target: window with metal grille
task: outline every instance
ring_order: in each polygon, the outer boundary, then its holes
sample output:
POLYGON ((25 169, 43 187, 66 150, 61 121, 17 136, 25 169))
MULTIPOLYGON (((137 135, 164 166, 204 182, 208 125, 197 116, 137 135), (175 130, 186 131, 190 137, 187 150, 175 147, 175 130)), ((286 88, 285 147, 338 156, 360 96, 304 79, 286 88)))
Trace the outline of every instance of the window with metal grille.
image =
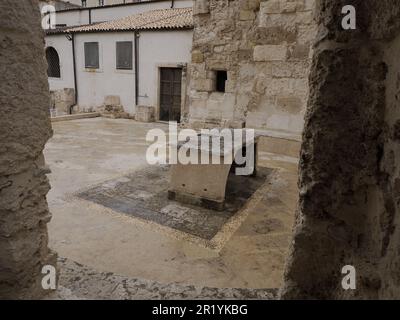
POLYGON ((99 46, 98 42, 86 42, 84 43, 85 63, 85 68, 99 69, 99 46))
POLYGON ((48 68, 47 71, 48 77, 59 78, 60 78, 60 63, 59 56, 56 50, 52 47, 48 47, 46 50, 46 59, 48 64, 48 68))
POLYGON ((116 69, 119 69, 132 70, 132 46, 132 42, 128 41, 125 41, 121 42, 116 42, 116 69))
POLYGON ((87 7, 87 0, 83 0, 81 1, 82 3, 82 7, 87 7))
POLYGON ((104 6, 104 0, 99 0, 99 6, 104 6))

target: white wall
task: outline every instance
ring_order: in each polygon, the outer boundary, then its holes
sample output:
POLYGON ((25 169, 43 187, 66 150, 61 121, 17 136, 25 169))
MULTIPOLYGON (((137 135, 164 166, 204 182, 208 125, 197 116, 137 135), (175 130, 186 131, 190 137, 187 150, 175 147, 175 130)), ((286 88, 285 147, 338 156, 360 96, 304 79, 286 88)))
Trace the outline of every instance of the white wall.
POLYGON ((56 15, 56 24, 64 24, 68 26, 74 26, 88 24, 89 22, 89 10, 68 10, 70 11, 57 12, 56 15))
MULTIPOLYGON (((171 7, 171 1, 157 1, 152 3, 147 2, 130 5, 111 7, 99 7, 91 9, 92 23, 97 22, 114 20, 135 14, 158 9, 166 9, 171 7)), ((89 23, 89 9, 82 10, 72 10, 57 12, 56 19, 58 24, 65 24, 69 26, 75 26, 89 23)), ((175 0, 174 8, 193 7, 193 0, 175 0)))
MULTIPOLYGON (((78 88, 78 103, 81 108, 100 107, 103 103, 106 95, 118 95, 126 112, 134 114, 135 110, 135 70, 119 70, 115 69, 116 59, 116 41, 134 41, 134 32, 115 32, 108 33, 77 34, 75 37, 76 45, 77 82, 78 88), (100 68, 97 70, 85 69, 84 62, 84 43, 92 41, 99 42, 99 52, 100 68)), ((144 31, 140 33, 139 44, 139 105, 157 106, 158 102, 159 72, 159 66, 175 66, 190 62, 192 39, 192 30, 178 31, 144 31)))
POLYGON ((49 82, 50 90, 57 90, 65 88, 74 88, 73 58, 72 57, 72 45, 70 40, 69 42, 64 35, 53 35, 45 37, 45 47, 54 47, 59 55, 60 62, 60 66, 61 78, 49 78, 49 82))
POLYGON ((155 106, 158 112, 159 67, 175 67, 180 64, 185 64, 190 63, 193 31, 191 30, 181 30, 179 31, 144 31, 140 33, 139 46, 139 59, 140 63, 139 70, 139 105, 155 106))
POLYGON ((78 34, 75 36, 76 44, 76 61, 77 75, 78 97, 78 105, 82 108, 99 107, 104 103, 104 98, 108 95, 118 95, 126 112, 134 113, 135 99, 135 77, 134 70, 116 70, 116 41, 132 41, 134 45, 134 32, 115 32, 113 33, 102 33, 78 34), (85 69, 84 52, 84 42, 99 42, 99 69, 85 69))

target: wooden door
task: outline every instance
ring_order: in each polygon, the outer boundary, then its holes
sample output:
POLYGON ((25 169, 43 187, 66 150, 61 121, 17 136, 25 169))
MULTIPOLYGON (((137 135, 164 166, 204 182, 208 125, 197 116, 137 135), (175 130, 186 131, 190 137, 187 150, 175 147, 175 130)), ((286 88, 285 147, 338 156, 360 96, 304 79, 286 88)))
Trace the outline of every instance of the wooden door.
POLYGON ((180 122, 181 112, 181 96, 182 74, 182 68, 160 68, 160 120, 165 121, 175 121, 180 122))

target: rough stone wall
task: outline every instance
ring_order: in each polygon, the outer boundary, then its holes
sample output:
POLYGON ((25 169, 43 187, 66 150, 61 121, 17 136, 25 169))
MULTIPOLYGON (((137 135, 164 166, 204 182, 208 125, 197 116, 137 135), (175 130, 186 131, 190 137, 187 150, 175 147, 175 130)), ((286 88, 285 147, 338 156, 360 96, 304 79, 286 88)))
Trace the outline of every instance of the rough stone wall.
POLYGON ((44 55, 44 39, 40 24, 40 16, 37 0, 16 1, 10 0, 1 0, 0 5, 0 170, 0 298, 39 298, 43 293, 41 287, 41 267, 46 264, 56 264, 55 256, 47 247, 48 240, 46 224, 50 219, 46 198, 50 186, 46 177, 48 170, 45 165, 42 151, 52 132, 48 113, 50 102, 44 55))
POLYGON ((317 14, 318 34, 310 77, 310 97, 306 114, 300 162, 300 174, 299 178, 300 196, 293 242, 287 265, 284 286, 281 293, 281 298, 400 298, 400 183, 399 176, 400 150, 399 146, 400 118, 400 68, 398 57, 400 53, 400 10, 397 0, 319 0, 317 14), (349 4, 355 6, 357 15, 357 30, 342 30, 342 7, 349 4), (341 269, 347 264, 356 268, 357 290, 343 290, 341 269))
POLYGON ((300 135, 304 121, 304 113, 308 96, 308 76, 312 53, 312 42, 315 37, 316 25, 313 19, 314 0, 196 0, 194 7, 194 22, 195 26, 192 53, 192 62, 188 68, 189 81, 187 103, 183 118, 184 122, 195 127, 219 126, 236 127, 246 126, 261 129, 283 130, 300 135), (227 70, 226 93, 215 92, 215 70, 227 70))

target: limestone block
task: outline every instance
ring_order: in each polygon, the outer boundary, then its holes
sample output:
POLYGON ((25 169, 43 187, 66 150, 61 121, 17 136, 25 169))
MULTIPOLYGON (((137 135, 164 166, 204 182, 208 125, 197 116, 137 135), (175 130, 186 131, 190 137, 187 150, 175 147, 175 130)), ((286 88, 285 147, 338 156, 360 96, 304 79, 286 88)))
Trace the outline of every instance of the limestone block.
POLYGON ((192 78, 206 78, 206 73, 205 64, 204 62, 202 63, 193 63, 189 64, 189 71, 187 71, 191 74, 192 78))
POLYGON ((273 14, 286 13, 290 13, 295 12, 298 6, 297 0, 268 0, 270 1, 262 2, 260 6, 260 10, 262 14, 273 14))
POLYGON ((302 60, 304 61, 288 61, 283 63, 281 62, 272 62, 271 65, 271 75, 272 73, 275 78, 303 78, 307 76, 310 66, 310 61, 306 61, 302 60))
POLYGON ((203 91, 210 92, 214 90, 214 81, 211 79, 193 79, 192 84, 194 89, 198 91, 203 91))
POLYGON ((313 23, 314 16, 312 11, 307 11, 305 12, 297 12, 296 15, 296 22, 300 24, 309 24, 313 23))
POLYGON ((248 8, 251 10, 258 10, 260 7, 260 0, 249 0, 247 2, 248 4, 248 8))
POLYGON ((244 80, 251 80, 254 76, 257 71, 257 68, 254 63, 242 63, 244 64, 240 64, 239 74, 239 78, 243 81, 244 80))
POLYGON ((209 0, 196 0, 194 4, 194 8, 193 13, 194 15, 205 14, 209 13, 210 11, 210 9, 209 0))
POLYGON ((104 105, 116 106, 121 104, 120 99, 120 97, 118 96, 112 95, 108 95, 110 96, 106 96, 104 100, 104 105))
POLYGON ((255 13, 251 10, 241 10, 239 14, 239 19, 244 21, 249 20, 254 20, 255 18, 255 13))
POLYGON ((136 121, 145 122, 153 122, 155 119, 155 108, 152 106, 136 106, 135 119, 136 121))
POLYGON ((278 107, 286 112, 293 114, 297 114, 301 113, 301 112, 305 106, 305 104, 301 98, 297 96, 293 95, 286 96, 282 95, 277 97, 277 105, 278 107))
POLYGON ((225 47, 224 45, 220 45, 218 46, 214 46, 213 51, 217 53, 221 53, 224 52, 225 47))
POLYGON ((222 122, 222 127, 227 128, 236 129, 240 129, 245 128, 245 122, 241 120, 227 119, 223 119, 222 122))
POLYGON ((236 90, 236 82, 231 80, 227 80, 225 84, 225 92, 230 93, 234 93, 236 90))
POLYGON ((206 103, 208 99, 209 93, 207 92, 197 92, 195 91, 190 93, 190 106, 189 104, 190 112, 190 117, 199 118, 206 116, 206 103))
POLYGON ((306 11, 311 10, 309 11, 314 11, 316 7, 316 0, 304 0, 304 10, 306 11))
POLYGON ((298 22, 299 24, 298 20, 297 13, 293 12, 295 13, 273 14, 260 14, 259 25, 261 27, 265 27, 269 28, 278 27, 278 26, 286 29, 293 30, 293 26, 294 28, 298 22))
POLYGON ((310 51, 310 45, 308 44, 298 44, 294 46, 290 48, 289 47, 288 59, 293 60, 303 60, 308 59, 310 51))
POLYGON ((248 112, 246 120, 246 126, 252 128, 263 128, 267 127, 268 119, 268 117, 265 112, 248 112))
POLYGON ((265 90, 268 85, 270 78, 268 77, 264 74, 259 74, 256 79, 254 87, 254 91, 258 93, 259 94, 264 94, 265 92, 265 90))
POLYGON ((281 1, 281 12, 284 13, 291 13, 296 12, 297 6, 297 1, 295 0, 293 1, 281 1))
POLYGON ((298 35, 297 42, 300 44, 304 44, 308 43, 312 44, 316 38, 317 30, 316 24, 312 24, 308 25, 299 25, 298 28, 298 35))
POLYGON ((237 54, 239 61, 248 61, 250 60, 252 56, 253 50, 239 50, 237 53, 237 54))
POLYGON ((195 63, 202 63, 204 61, 204 57, 203 53, 198 50, 194 50, 192 53, 192 62, 195 63))
POLYGON ((124 109, 122 105, 104 105, 96 110, 100 111, 102 116, 104 117, 116 119, 117 118, 125 118, 129 119, 132 118, 124 109))
POLYGON ((220 60, 213 59, 209 59, 207 65, 208 68, 214 70, 227 70, 229 66, 229 60, 228 62, 226 58, 224 59, 218 59, 220 60))
POLYGON ((263 1, 260 5, 260 10, 261 14, 272 14, 281 13, 280 8, 280 0, 270 0, 268 1, 263 1))
POLYGON ((287 47, 284 45, 258 45, 260 46, 255 46, 253 56, 254 61, 278 61, 282 60, 282 61, 286 60, 287 52, 287 47))
POLYGON ((190 117, 197 118, 205 117, 207 113, 206 110, 206 100, 194 99, 192 99, 190 105, 190 117))
POLYGON ((284 43, 284 42, 289 43, 295 43, 297 39, 297 32, 296 25, 294 24, 290 26, 279 25, 275 26, 263 27, 257 27, 255 37, 263 40, 263 44, 278 45, 284 43))

